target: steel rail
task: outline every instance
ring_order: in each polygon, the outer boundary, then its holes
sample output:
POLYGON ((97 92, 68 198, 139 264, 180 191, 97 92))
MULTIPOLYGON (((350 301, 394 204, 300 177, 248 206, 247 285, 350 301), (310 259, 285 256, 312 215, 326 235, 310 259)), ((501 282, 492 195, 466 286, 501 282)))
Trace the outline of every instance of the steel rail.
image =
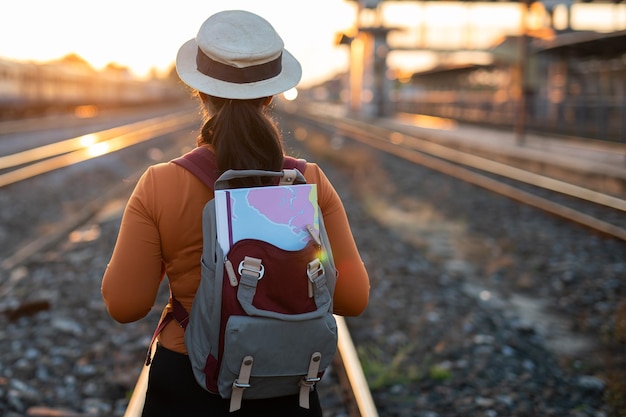
POLYGON ((147 391, 149 372, 150 367, 144 364, 143 365, 141 371, 134 388, 130 398, 129 403, 124 413, 124 417, 140 417, 142 413, 145 401, 145 396, 147 391))
POLYGON ((148 128, 167 119, 175 118, 186 114, 182 112, 165 116, 154 117, 128 124, 59 141, 49 144, 17 152, 12 154, 0 156, 0 170, 31 163, 48 158, 91 146, 95 144, 109 139, 136 131, 144 128, 148 128))
POLYGON ((91 159, 132 146, 181 129, 185 125, 197 122, 197 115, 188 112, 155 118, 112 129, 62 141, 56 143, 6 156, 0 157, 0 169, 28 164, 28 165, 0 174, 0 187, 2 187, 91 159), (83 140, 87 136, 96 138, 87 142, 83 140))
MULTIPOLYGON (((433 151, 434 147, 416 149, 400 146, 388 139, 390 130, 355 121, 341 120, 333 117, 299 113, 298 117, 307 118, 319 123, 333 126, 336 132, 348 134, 350 138, 382 151, 491 191, 594 230, 615 238, 626 241, 626 229, 622 228, 576 210, 514 187, 461 166, 465 165, 480 169, 484 168, 476 161, 487 160, 464 152, 451 149, 443 151, 438 144, 437 152, 433 151)), ((520 181, 539 187, 610 207, 619 210, 625 210, 626 201, 532 173, 491 161, 484 171, 520 181)), ((412 140, 419 140, 405 135, 412 140)))
POLYGON ((358 409, 358 415, 361 417, 378 417, 378 412, 370 392, 368 384, 364 374, 352 339, 348 328, 344 318, 340 316, 335 316, 338 329, 338 354, 341 359, 348 381, 358 409))
POLYGON ((405 133, 399 133, 390 129, 351 119, 340 119, 329 116, 314 115, 313 117, 319 121, 333 125, 339 131, 360 136, 365 135, 373 139, 379 140, 383 137, 393 145, 419 151, 439 158, 503 177, 528 184, 618 210, 626 211, 626 200, 573 184, 518 168, 446 146, 423 139, 418 138, 405 133))

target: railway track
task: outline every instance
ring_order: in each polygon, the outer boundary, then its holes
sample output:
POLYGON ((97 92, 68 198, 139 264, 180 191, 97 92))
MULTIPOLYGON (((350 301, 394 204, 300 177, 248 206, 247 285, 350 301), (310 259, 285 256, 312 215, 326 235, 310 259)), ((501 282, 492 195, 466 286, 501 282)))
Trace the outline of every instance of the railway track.
MULTIPOLYGON (((318 127, 324 125, 326 130, 334 135, 342 135, 357 139, 369 146, 382 150, 386 149, 389 144, 397 146, 399 142, 409 149, 408 155, 415 154, 420 154, 417 156, 405 156, 399 155, 403 149, 390 152, 395 155, 406 159, 413 162, 411 159, 422 160, 426 152, 419 150, 411 149, 406 144, 412 141, 407 135, 399 137, 396 132, 391 132, 387 130, 375 130, 379 128, 368 125, 362 126, 362 134, 354 127, 349 125, 349 120, 346 125, 336 124, 331 121, 317 118, 310 115, 306 115, 307 119, 303 119, 304 113, 298 113, 298 115, 290 115, 290 117, 298 117, 300 123, 313 123, 318 127), (382 145, 379 143, 389 142, 382 145), (368 140, 373 144, 371 146, 368 140)), ((135 394, 132 401, 126 411, 126 415, 131 416, 140 409, 141 397, 141 386, 142 382, 141 379, 136 382, 135 394)), ((356 405, 351 408, 349 406, 351 416, 368 416, 375 415, 376 409, 370 401, 366 400, 366 404, 369 403, 374 409, 369 411, 367 405, 356 405)), ((347 363, 342 353, 343 349, 341 348, 338 357, 339 363, 335 365, 336 373, 342 374, 345 372, 340 370, 340 363, 347 363)), ((356 397, 361 396, 372 398, 366 385, 361 385, 365 393, 359 394, 352 394, 356 397)), ((476 171, 466 168, 456 178, 464 179, 466 172, 474 173, 476 171)), ((21 261, 17 261, 13 263, 13 268, 20 263, 28 263, 28 257, 24 254, 21 261)), ((432 157, 427 159, 443 160, 442 157, 438 157, 430 155, 425 155, 432 157)), ((347 402, 356 404, 357 399, 348 399, 347 402)), ((361 367, 357 360, 355 366, 359 371, 361 367)), ((351 389, 348 391, 359 392, 361 391, 351 389)), ((39 251, 46 245, 39 246, 39 251)), ((103 196, 103 202, 108 199, 103 196)), ((437 166, 433 163, 432 167, 437 166)), ((437 167, 432 169, 439 170, 437 167)), ((612 207, 611 210, 617 210, 612 207)), ((356 380, 360 379, 357 376, 356 380)), ((351 378, 345 377, 349 380, 351 378)))
POLYGON ((197 122, 197 116, 187 111, 175 114, 153 118, 106 130, 83 135, 35 148, 8 155, 0 156, 0 188, 18 182, 59 169, 83 162, 110 153, 115 152, 178 130, 197 122))
POLYGON ((289 116, 299 118, 302 122, 322 126, 335 135, 347 137, 379 150, 483 188, 589 228, 594 231, 626 241, 626 225, 609 223, 598 215, 592 214, 585 208, 574 208, 558 202, 554 195, 565 196, 581 202, 608 209, 621 215, 626 211, 626 200, 564 181, 552 178, 478 156, 382 126, 353 119, 333 116, 325 112, 301 110, 289 116), (523 187, 525 186, 553 193, 543 196, 523 187))
MULTIPOLYGON (((8 155, 0 156, 0 188, 28 180, 36 176, 42 175, 115 152, 124 150, 130 147, 185 128, 198 122, 196 114, 186 111, 178 114, 158 117, 69 139, 8 155)), ((338 351, 333 363, 333 370, 340 384, 345 406, 350 417, 378 417, 377 412, 345 320, 341 316, 336 316, 339 334, 338 351)), ((87 204, 79 215, 57 229, 55 233, 44 235, 20 248, 2 261, 1 269, 8 273, 20 265, 27 263, 44 250, 65 237, 69 232, 89 223, 109 201, 115 198, 125 186, 102 194, 100 198, 87 204)), ((149 367, 143 366, 124 415, 126 417, 140 416, 147 386, 149 367)), ((12 282, 1 282, 2 286, 0 293, 6 295, 13 290, 12 282)), ((54 415, 64 416, 63 412, 54 415)))

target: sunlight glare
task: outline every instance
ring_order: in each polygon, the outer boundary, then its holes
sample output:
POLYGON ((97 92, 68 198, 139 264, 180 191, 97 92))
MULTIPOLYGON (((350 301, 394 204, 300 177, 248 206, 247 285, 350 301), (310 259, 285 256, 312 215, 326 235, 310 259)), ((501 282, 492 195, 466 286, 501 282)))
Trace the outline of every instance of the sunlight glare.
POLYGON ((299 141, 303 141, 307 138, 308 134, 308 133, 306 129, 302 127, 297 127, 294 132, 294 137, 299 141))
POLYGON ((455 120, 447 118, 433 116, 423 115, 410 114, 406 113, 398 113, 397 117, 399 120, 407 122, 419 127, 427 129, 448 130, 455 130, 458 124, 455 120))
POLYGON ((397 145, 402 144, 404 140, 404 135, 398 132, 393 132, 390 136, 390 142, 397 145))
POLYGON ((283 93, 284 98, 289 101, 292 101, 296 99, 298 95, 298 92, 296 88, 295 87, 288 90, 283 93))
POLYGON ((100 156, 105 154, 109 152, 110 147, 108 143, 104 142, 100 142, 102 143, 96 143, 91 146, 89 146, 87 150, 88 154, 95 157, 96 156, 100 156))
POLYGON ((98 139, 96 134, 88 134, 83 136, 81 136, 79 141, 82 147, 89 147, 96 143, 98 139))
POLYGON ((101 233, 101 228, 97 225, 91 225, 86 227, 72 231, 69 235, 68 238, 72 243, 89 242, 96 240, 100 237, 101 233))
POLYGON ((98 107, 94 105, 81 105, 83 106, 78 106, 75 110, 75 115, 79 118, 92 118, 98 115, 98 107))

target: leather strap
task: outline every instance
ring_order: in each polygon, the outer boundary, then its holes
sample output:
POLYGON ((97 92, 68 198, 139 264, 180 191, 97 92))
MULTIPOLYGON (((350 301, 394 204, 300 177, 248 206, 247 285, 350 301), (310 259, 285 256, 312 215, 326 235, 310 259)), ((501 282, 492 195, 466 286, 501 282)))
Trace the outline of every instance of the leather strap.
POLYGON ((172 304, 172 311, 168 312, 163 318, 155 330, 148 348, 146 363, 146 366, 150 365, 151 361, 152 347, 158 336, 163 330, 172 320, 176 320, 180 326, 184 329, 187 327, 189 320, 189 314, 181 303, 171 294, 172 304))
POLYGON ((310 408, 309 398, 310 396, 310 392, 313 388, 316 382, 320 381, 318 374, 322 355, 319 351, 312 354, 310 361, 307 375, 300 380, 300 386, 299 403, 300 407, 308 409, 310 408))
POLYGON ((250 387, 250 379, 253 362, 253 356, 246 356, 242 361, 239 374, 237 379, 233 382, 232 389, 231 399, 230 404, 230 412, 238 411, 241 407, 241 403, 243 398, 243 392, 245 389, 250 387))
POLYGON ((243 261, 239 264, 238 271, 240 275, 248 274, 252 276, 258 280, 262 278, 264 273, 264 268, 261 259, 245 256, 243 261))

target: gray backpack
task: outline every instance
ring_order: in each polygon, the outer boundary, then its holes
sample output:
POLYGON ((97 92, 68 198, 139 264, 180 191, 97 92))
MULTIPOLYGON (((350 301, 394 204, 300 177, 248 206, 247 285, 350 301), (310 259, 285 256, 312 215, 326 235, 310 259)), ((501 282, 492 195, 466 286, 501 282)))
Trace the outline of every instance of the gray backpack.
MULTIPOLYGON (((214 154, 201 147, 173 161, 189 170, 215 191, 216 198, 206 203, 202 220, 203 229, 202 278, 189 315, 172 294, 174 310, 164 321, 177 320, 185 329, 185 343, 197 382, 206 390, 231 399, 230 411, 239 410, 242 399, 257 399, 299 394, 301 408, 309 408, 309 394, 334 357, 337 345, 337 327, 332 311, 336 272, 328 239, 317 203, 314 184, 306 188, 306 192, 314 190, 307 202, 294 198, 294 192, 302 193, 306 183, 301 173, 306 165, 305 161, 286 157, 283 172, 257 171, 227 171, 211 184, 215 169, 214 154), (297 200, 316 211, 315 222, 304 227, 289 224, 290 229, 309 235, 297 249, 280 247, 285 225, 278 217, 278 204, 296 204, 297 200), (230 189, 229 185, 234 179, 252 177, 275 178, 279 184, 243 189, 230 189), (225 235, 232 239, 225 246, 222 239, 225 235), (236 234, 242 236, 236 242, 231 238, 236 234), (220 216, 232 216, 227 219, 215 220, 220 216), (246 213, 253 217, 242 220, 246 213)), ((289 206, 300 217, 305 208, 289 206)), ((154 336, 167 324, 162 322, 154 336)))

